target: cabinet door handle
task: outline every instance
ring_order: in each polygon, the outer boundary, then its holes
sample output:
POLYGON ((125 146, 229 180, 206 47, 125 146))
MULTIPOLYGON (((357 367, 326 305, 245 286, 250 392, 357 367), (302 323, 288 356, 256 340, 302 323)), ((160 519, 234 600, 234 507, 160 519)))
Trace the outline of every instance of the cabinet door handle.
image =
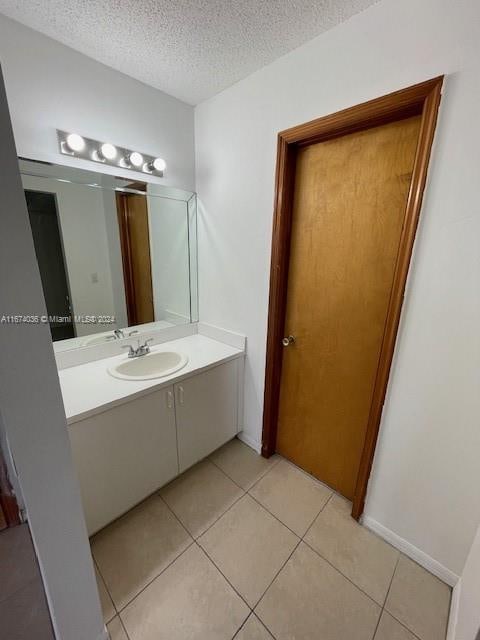
POLYGON ((167 391, 166 396, 167 404, 167 408, 172 409, 173 407, 173 395, 172 391, 167 391))
POLYGON ((179 404, 182 405, 184 404, 184 390, 183 386, 179 385, 178 388, 178 394, 179 404))

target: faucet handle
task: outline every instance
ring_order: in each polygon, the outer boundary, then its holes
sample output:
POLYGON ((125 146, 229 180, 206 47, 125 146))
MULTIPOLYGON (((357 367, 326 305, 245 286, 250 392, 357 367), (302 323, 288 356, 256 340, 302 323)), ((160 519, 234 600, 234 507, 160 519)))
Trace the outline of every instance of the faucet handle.
POLYGON ((135 334, 137 334, 140 332, 137 330, 133 330, 127 333, 128 337, 129 337, 135 334))
POLYGON ((125 349, 129 348, 128 357, 132 357, 135 353, 135 350, 132 345, 121 345, 121 349, 125 349))
POLYGON ((150 348, 149 343, 152 342, 153 342, 154 338, 148 338, 150 339, 146 339, 142 345, 139 344, 139 348, 143 349, 143 350, 145 353, 149 353, 150 352, 150 348))

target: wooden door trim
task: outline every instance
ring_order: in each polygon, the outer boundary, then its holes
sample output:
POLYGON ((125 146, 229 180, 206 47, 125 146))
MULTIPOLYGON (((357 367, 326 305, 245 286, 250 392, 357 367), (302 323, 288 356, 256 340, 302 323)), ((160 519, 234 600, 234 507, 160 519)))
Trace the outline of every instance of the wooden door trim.
POLYGON ((4 461, 2 452, 0 450, 0 511, 7 527, 15 526, 21 524, 19 509, 17 501, 8 478, 7 470, 5 461, 4 461))
POLYGON ((275 452, 276 444, 282 362, 282 338, 284 334, 293 207, 293 199, 297 150, 302 147, 421 114, 421 125, 397 259, 369 416, 353 502, 352 516, 358 520, 363 512, 369 476, 371 471, 398 328, 405 287, 421 206, 441 96, 443 75, 430 80, 278 133, 278 138, 270 281, 262 445, 262 456, 269 457, 275 452))
POLYGON ((128 219, 128 210, 127 195, 122 193, 117 192, 116 197, 121 251, 126 305, 128 325, 131 326, 138 324, 137 320, 135 292, 132 264, 131 246, 128 219))

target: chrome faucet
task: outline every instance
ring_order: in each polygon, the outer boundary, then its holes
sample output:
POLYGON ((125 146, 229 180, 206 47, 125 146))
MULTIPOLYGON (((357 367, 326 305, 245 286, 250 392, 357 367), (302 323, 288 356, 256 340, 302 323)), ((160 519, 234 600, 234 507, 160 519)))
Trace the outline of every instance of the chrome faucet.
MULTIPOLYGON (((116 329, 112 332, 114 333, 115 339, 121 339, 125 338, 125 334, 124 330, 120 329, 116 329)), ((133 335, 138 333, 138 330, 134 330, 129 332, 128 331, 127 337, 131 337, 133 335)))
POLYGON ((132 345, 122 345, 122 348, 129 348, 128 357, 131 358, 140 357, 146 355, 150 352, 150 348, 148 344, 149 342, 153 341, 153 338, 149 338, 141 345, 139 340, 135 349, 132 345))

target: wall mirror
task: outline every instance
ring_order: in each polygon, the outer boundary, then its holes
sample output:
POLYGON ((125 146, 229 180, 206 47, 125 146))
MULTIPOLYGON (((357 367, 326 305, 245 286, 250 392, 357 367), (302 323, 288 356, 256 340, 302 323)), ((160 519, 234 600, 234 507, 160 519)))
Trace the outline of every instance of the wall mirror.
POLYGON ((196 195, 192 192, 151 183, 141 182, 66 166, 21 159, 19 163, 32 232, 47 308, 49 326, 56 351, 85 347, 148 331, 160 329, 198 321, 197 275, 196 195))

